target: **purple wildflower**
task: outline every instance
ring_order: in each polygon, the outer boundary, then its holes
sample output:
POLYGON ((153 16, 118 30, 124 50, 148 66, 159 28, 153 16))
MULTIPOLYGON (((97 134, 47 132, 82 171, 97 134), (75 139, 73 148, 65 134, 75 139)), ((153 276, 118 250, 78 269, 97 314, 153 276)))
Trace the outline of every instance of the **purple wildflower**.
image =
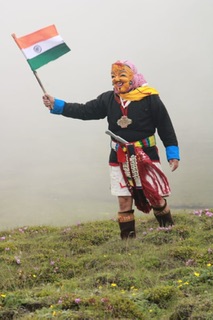
POLYGON ((193 211, 194 215, 201 216, 202 214, 202 210, 194 210, 194 213, 193 211))
POLYGON ((75 301, 76 304, 78 304, 82 301, 81 300, 80 298, 76 298, 75 301))
POLYGON ((206 216, 211 217, 213 216, 213 213, 210 211, 206 211, 205 215, 206 213, 206 216))

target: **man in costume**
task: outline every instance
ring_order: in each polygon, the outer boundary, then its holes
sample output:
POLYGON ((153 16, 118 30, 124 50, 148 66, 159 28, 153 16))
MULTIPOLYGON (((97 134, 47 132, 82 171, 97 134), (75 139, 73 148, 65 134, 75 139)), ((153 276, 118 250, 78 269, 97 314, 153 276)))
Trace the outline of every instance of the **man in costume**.
POLYGON ((174 224, 169 207, 165 198, 170 195, 170 188, 166 177, 162 171, 155 136, 156 130, 165 148, 167 159, 173 171, 177 169, 179 164, 179 150, 177 138, 169 115, 157 92, 154 88, 149 87, 142 74, 138 73, 137 69, 133 63, 127 60, 119 60, 112 64, 111 74, 113 90, 102 93, 96 99, 89 101, 84 104, 76 103, 68 103, 62 100, 56 99, 46 93, 43 97, 43 101, 46 107, 54 114, 58 114, 68 117, 85 120, 91 120, 107 118, 108 124, 108 130, 106 131, 111 137, 111 150, 109 159, 111 182, 111 193, 118 197, 119 208, 118 219, 121 239, 134 238, 136 235, 133 202, 138 209, 148 214, 152 209, 160 227, 172 226, 174 224))

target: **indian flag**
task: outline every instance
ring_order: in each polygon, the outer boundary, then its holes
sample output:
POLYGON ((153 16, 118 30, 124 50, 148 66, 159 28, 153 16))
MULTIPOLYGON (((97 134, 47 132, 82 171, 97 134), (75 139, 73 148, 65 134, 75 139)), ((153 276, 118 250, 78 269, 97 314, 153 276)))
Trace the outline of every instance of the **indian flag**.
POLYGON ((50 26, 46 27, 37 31, 22 37, 18 38, 13 34, 13 38, 23 53, 33 71, 50 62, 51 61, 56 59, 70 51, 70 49, 65 43, 61 36, 58 33, 54 24, 50 26))

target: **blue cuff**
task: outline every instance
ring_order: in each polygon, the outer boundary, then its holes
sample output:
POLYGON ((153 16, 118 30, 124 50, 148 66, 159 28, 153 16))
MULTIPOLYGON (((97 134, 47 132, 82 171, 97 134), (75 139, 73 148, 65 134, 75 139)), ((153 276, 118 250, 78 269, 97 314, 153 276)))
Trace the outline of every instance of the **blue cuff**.
POLYGON ((172 159, 175 159, 180 160, 179 149, 179 147, 177 146, 167 146, 166 149, 166 153, 167 159, 168 161, 172 159))
POLYGON ((51 112, 49 113, 56 114, 62 114, 63 112, 64 107, 65 103, 65 101, 57 99, 55 99, 54 102, 53 109, 49 111, 51 112))

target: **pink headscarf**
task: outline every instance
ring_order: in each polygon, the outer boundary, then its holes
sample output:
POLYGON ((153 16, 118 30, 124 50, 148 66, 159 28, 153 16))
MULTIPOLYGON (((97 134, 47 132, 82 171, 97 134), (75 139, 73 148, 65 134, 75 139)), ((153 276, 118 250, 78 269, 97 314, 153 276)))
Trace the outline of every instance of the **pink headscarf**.
POLYGON ((127 60, 118 60, 113 64, 122 64, 127 66, 132 70, 134 75, 133 78, 132 89, 136 89, 138 87, 142 86, 147 85, 147 82, 142 74, 137 72, 137 68, 136 67, 131 61, 127 60))

